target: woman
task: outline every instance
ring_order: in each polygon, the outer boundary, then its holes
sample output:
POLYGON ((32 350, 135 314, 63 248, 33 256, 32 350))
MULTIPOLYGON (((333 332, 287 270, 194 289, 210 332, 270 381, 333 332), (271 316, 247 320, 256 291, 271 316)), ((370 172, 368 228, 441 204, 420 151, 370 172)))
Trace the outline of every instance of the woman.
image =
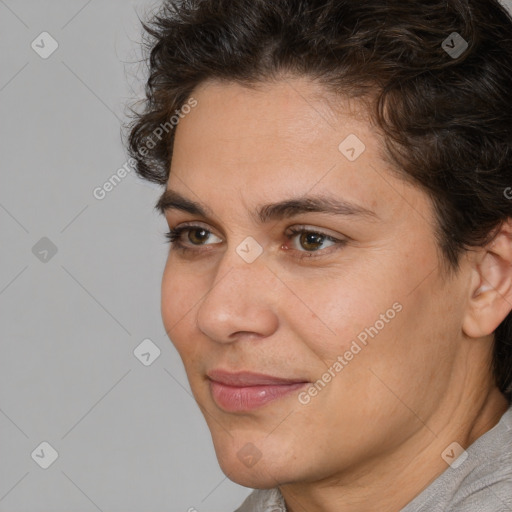
POLYGON ((162 283, 162 315, 166 330, 181 356, 194 395, 208 423, 221 469, 235 482, 255 489, 238 511, 496 511, 512 510, 512 204, 508 188, 512 182, 512 19, 496 0, 434 0, 427 2, 396 0, 186 0, 166 3, 147 29, 151 50, 146 109, 133 123, 128 144, 139 175, 166 187, 157 205, 169 224, 170 249, 162 283))

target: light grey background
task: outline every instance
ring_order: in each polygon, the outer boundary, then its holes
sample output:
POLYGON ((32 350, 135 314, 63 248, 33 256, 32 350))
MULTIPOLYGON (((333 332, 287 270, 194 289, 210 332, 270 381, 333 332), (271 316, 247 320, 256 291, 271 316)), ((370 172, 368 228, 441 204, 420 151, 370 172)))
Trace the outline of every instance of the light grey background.
POLYGON ((186 511, 193 506, 198 512, 233 511, 250 491, 229 481, 218 467, 209 432, 199 409, 191 396, 182 364, 164 330, 160 314, 160 281, 168 248, 164 241, 165 221, 152 210, 161 189, 144 183, 131 173, 100 201, 92 193, 128 160, 120 139, 120 121, 126 121, 126 104, 141 95, 145 68, 140 65, 140 21, 154 10, 155 2, 118 0, 8 0, 0 1, 0 219, 1 247, 0 286, 0 512, 85 512, 110 511, 139 512, 186 511), (162 351, 150 366, 144 366, 132 351, 147 337, 162 351), (58 459, 43 470, 30 455, 45 440, 58 452, 58 459), (45 60, 30 47, 33 40, 48 50, 48 42, 37 37, 45 30, 58 42, 58 49, 45 60), (31 250, 43 236, 57 246, 57 253, 42 263, 31 250))
POLYGON ((139 512, 186 511, 233 511, 250 491, 229 481, 218 467, 207 426, 190 393, 183 367, 165 332, 160 315, 160 280, 168 248, 164 241, 165 222, 152 209, 161 189, 143 182, 131 173, 100 201, 92 194, 128 160, 120 139, 120 124, 126 120, 126 104, 141 96, 145 69, 138 62, 141 58, 139 16, 145 19, 159 2, 118 0, 0 0, 0 228, 1 242, 0 295, 0 512, 107 511, 139 512), (146 367, 134 354, 135 348, 147 338, 162 352, 155 360, 151 352, 140 359, 153 361, 146 367), (46 31, 58 42, 58 49, 45 60, 30 46, 34 40, 40 53, 51 49, 51 41, 40 34, 46 31), (51 455, 47 441, 59 456, 46 470, 40 467, 51 455), (57 247, 53 255, 43 236, 57 247))

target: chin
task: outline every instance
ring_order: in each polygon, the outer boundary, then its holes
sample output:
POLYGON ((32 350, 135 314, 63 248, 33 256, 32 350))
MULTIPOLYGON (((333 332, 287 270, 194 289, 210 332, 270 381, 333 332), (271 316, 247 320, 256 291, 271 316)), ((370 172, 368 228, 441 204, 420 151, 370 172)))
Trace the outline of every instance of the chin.
POLYGON ((267 473, 263 470, 257 470, 253 468, 249 470, 242 470, 238 471, 234 470, 228 473, 221 465, 221 469, 228 478, 235 483, 242 486, 254 489, 271 489, 276 487, 281 484, 280 480, 274 476, 267 473))
POLYGON ((300 476, 296 474, 297 468, 296 461, 286 454, 294 453, 285 449, 282 444, 278 446, 266 444, 262 447, 257 441, 232 439, 222 435, 222 441, 216 440, 214 435, 212 435, 215 450, 218 462, 224 474, 232 481, 243 486, 256 489, 270 489, 282 484, 296 481, 300 476))
POLYGON ((224 474, 232 481, 242 486, 255 489, 271 489, 289 481, 289 478, 284 478, 276 468, 270 469, 265 463, 260 460, 255 466, 248 468, 242 465, 235 456, 235 460, 226 460, 218 459, 221 468, 224 474))

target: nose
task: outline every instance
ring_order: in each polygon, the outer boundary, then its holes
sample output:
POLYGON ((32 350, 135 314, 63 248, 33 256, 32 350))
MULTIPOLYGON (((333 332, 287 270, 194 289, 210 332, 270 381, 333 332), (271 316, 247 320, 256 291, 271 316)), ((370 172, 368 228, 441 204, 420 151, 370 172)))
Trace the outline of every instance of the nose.
POLYGON ((234 250, 225 254, 222 262, 218 265, 216 275, 209 291, 198 308, 196 321, 199 329, 212 340, 221 343, 232 343, 242 338, 261 338, 270 336, 277 330, 279 321, 276 309, 278 302, 276 288, 275 277, 265 264, 262 257, 250 263, 245 262, 234 250))

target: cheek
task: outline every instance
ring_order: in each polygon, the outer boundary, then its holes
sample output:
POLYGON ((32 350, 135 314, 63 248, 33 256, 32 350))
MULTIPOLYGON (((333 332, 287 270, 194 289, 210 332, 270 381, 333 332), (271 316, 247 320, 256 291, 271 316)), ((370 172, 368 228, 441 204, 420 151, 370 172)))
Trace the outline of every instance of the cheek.
POLYGON ((315 367, 311 369, 313 375, 319 377, 340 357, 344 358, 342 370, 337 364, 338 374, 344 371, 343 386, 364 387, 364 383, 376 379, 370 372, 370 367, 378 375, 395 375, 398 380, 392 379, 395 384, 407 388, 415 379, 422 382, 422 376, 431 380, 437 370, 438 359, 446 358, 445 336, 447 327, 445 320, 448 301, 439 294, 439 278, 435 272, 426 280, 427 269, 435 268, 436 256, 433 251, 423 251, 423 257, 430 260, 421 264, 412 257, 400 260, 398 251, 393 258, 380 258, 380 262, 358 262, 360 266, 347 264, 342 270, 330 272, 329 278, 319 275, 289 277, 288 284, 293 293, 285 293, 280 301, 282 318, 286 319, 288 326, 315 357, 315 367))
POLYGON ((194 306, 198 305, 199 300, 201 295, 197 291, 197 279, 192 274, 169 259, 163 273, 161 287, 161 315, 166 332, 180 354, 188 347, 195 345, 185 341, 190 339, 191 323, 194 317, 194 306))
POLYGON ((285 293, 279 300, 281 315, 293 332, 324 362, 332 362, 351 349, 353 341, 359 340, 359 344, 364 347, 365 340, 369 340, 374 333, 384 333, 400 314, 397 310, 400 306, 393 307, 399 295, 392 286, 382 283, 378 284, 368 271, 364 276, 354 272, 341 270, 337 272, 330 272, 328 276, 300 276, 288 281, 289 287, 295 293, 285 293))

